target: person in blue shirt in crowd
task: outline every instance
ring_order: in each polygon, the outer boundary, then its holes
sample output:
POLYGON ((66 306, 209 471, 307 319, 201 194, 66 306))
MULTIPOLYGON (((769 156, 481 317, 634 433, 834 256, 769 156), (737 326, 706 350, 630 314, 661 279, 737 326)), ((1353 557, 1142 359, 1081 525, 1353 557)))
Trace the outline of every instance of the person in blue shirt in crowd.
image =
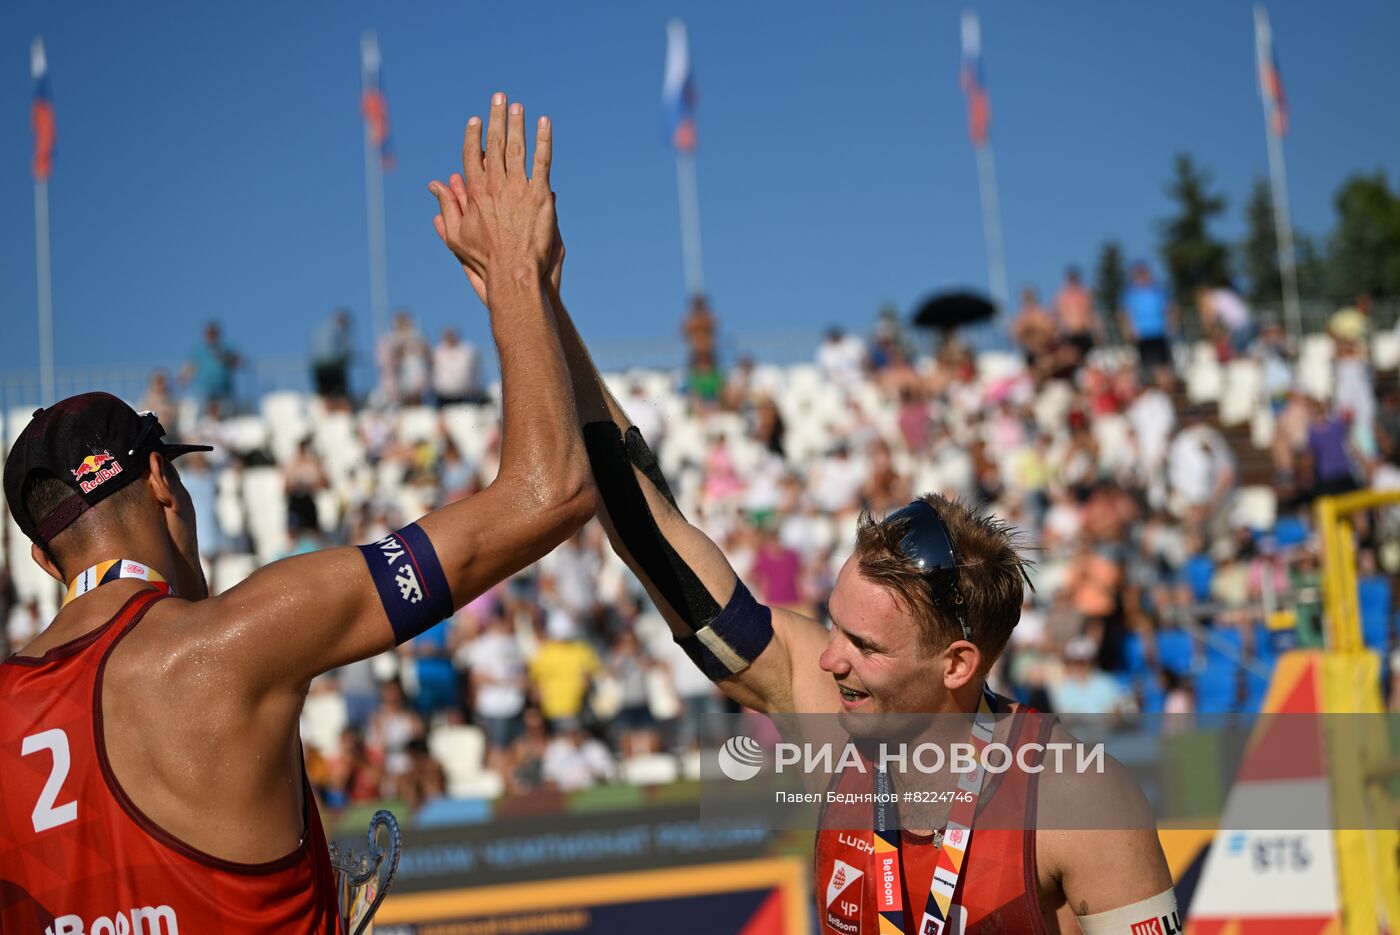
POLYGON ((200 404, 201 413, 214 406, 224 413, 231 412, 234 393, 234 371, 243 363, 237 352, 223 343, 220 324, 212 321, 205 325, 203 342, 194 348, 182 372, 182 381, 187 384, 200 404))
POLYGON ((1147 379, 1154 380, 1157 372, 1162 369, 1171 370, 1172 364, 1169 340, 1174 326, 1175 310, 1164 287, 1156 281, 1146 263, 1139 261, 1132 266, 1130 284, 1124 295, 1123 327, 1126 334, 1136 343, 1141 366, 1147 379))

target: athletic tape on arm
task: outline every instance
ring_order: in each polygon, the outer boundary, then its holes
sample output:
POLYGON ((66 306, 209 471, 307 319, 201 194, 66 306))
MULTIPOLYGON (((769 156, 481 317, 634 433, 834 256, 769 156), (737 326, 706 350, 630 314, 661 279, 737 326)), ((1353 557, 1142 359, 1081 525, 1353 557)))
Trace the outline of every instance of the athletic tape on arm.
POLYGON ((365 559, 394 633, 396 644, 401 644, 424 632, 452 615, 455 609, 448 583, 429 538, 417 524, 411 524, 372 544, 358 547, 365 559))
MULTIPOLYGON (((595 422, 583 426, 583 437, 597 489, 619 538, 645 575, 692 631, 700 629, 720 614, 720 607, 685 561, 666 540, 654 518, 650 506, 633 470, 634 464, 622 434, 613 422, 595 422)), ((653 474, 660 479, 658 489, 674 506, 674 499, 640 433, 633 427, 627 432, 632 451, 645 451, 640 468, 654 485, 653 474)))
POLYGON ((613 422, 596 422, 584 426, 583 434, 596 486, 619 538, 645 576, 681 618, 692 634, 677 637, 677 641, 707 677, 716 680, 739 673, 755 660, 772 638, 771 610, 758 604, 741 581, 722 610, 682 556, 671 546, 657 524, 633 467, 640 471, 674 509, 677 505, 654 455, 637 429, 631 426, 624 436, 613 422))
POLYGON ((1170 888, 1157 895, 1125 907, 1086 916, 1077 916, 1077 920, 1084 935, 1139 935, 1143 932, 1179 933, 1183 931, 1178 909, 1174 888, 1170 888))

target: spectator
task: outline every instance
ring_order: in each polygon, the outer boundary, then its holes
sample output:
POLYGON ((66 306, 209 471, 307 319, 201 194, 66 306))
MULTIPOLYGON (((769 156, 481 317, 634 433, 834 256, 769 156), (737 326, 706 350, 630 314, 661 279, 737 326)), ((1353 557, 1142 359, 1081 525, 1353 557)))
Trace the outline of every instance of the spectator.
MULTIPOLYGON (((1375 432, 1377 409, 1373 379, 1365 337, 1368 331, 1359 325, 1355 328, 1342 327, 1340 331, 1334 329, 1336 344, 1334 360, 1334 405, 1338 413, 1348 420, 1350 442, 1355 452, 1366 461, 1374 459, 1379 451, 1375 432)), ((1363 324, 1370 320, 1366 314, 1356 312, 1363 324)))
POLYGON ((1169 442, 1176 419, 1175 407, 1171 397, 1172 381, 1169 373, 1159 369, 1155 381, 1140 393, 1127 408, 1126 416, 1137 438, 1140 475, 1145 478, 1153 478, 1165 463, 1169 442))
POLYGON ((311 365, 313 384, 316 394, 322 398, 330 409, 350 410, 349 383, 349 369, 353 353, 350 314, 347 309, 339 308, 313 334, 311 353, 311 365))
POLYGON ((427 803, 446 796, 446 777, 442 766, 431 756, 425 739, 418 737, 409 742, 406 752, 409 765, 404 775, 400 777, 396 795, 412 813, 427 803))
POLYGON ((1156 372, 1164 369, 1172 373, 1172 364, 1169 340, 1174 314, 1166 291, 1155 280, 1148 266, 1140 261, 1133 265, 1130 284, 1124 296, 1123 330, 1136 343, 1140 365, 1147 380, 1155 380, 1156 372))
POLYGON ((391 330, 380 338, 377 357, 380 370, 380 395, 388 405, 419 406, 428 393, 430 369, 428 344, 415 326, 409 311, 401 309, 395 312, 391 330))
POLYGON ((1057 368, 1056 356, 1059 350, 1059 336, 1055 319, 1040 303, 1036 291, 1028 286, 1021 293, 1021 305, 1012 326, 1012 336, 1021 350, 1028 367, 1038 382, 1050 377, 1057 368))
POLYGON ((1354 463, 1354 451, 1350 445, 1348 420, 1342 415, 1329 415, 1322 400, 1314 399, 1311 403, 1312 418, 1307 434, 1307 450, 1309 461, 1310 494, 1312 498, 1349 492, 1358 487, 1354 463))
POLYGON ((415 707, 425 720, 431 720, 440 713, 458 712, 460 705, 456 673, 451 661, 450 647, 452 632, 452 622, 445 620, 419 635, 399 648, 406 662, 414 666, 416 693, 414 699, 415 707))
POLYGON ((1060 714, 1104 715, 1127 713, 1131 708, 1125 691, 1110 675, 1095 667, 1094 660, 1098 651, 1092 639, 1080 636, 1070 641, 1064 648, 1062 676, 1050 685, 1049 695, 1053 712, 1060 714))
POLYGON ((1055 298, 1055 309, 1060 329, 1066 340, 1076 351, 1079 360, 1085 358, 1097 340, 1102 342, 1102 327, 1095 312, 1093 295, 1082 281, 1080 269, 1076 266, 1071 266, 1066 269, 1065 280, 1055 298))
POLYGON ((231 411, 234 399, 234 372, 243 363, 240 355, 223 342, 220 323, 212 321, 206 324, 202 342, 191 351, 189 359, 182 370, 182 383, 190 387, 202 413, 216 406, 223 412, 231 411))
POLYGON ((1196 299, 1201 318, 1203 331, 1216 342, 1220 359, 1225 360, 1245 354, 1250 345, 1256 339, 1257 329, 1248 306, 1240 295, 1228 283, 1212 287, 1201 287, 1196 292, 1196 299))
POLYGON ((525 708, 522 718, 523 730, 506 754, 505 779, 508 791, 516 795, 527 794, 541 787, 544 782, 543 761, 550 742, 544 718, 537 708, 525 708))
POLYGON ((154 412, 166 420, 163 425, 178 425, 179 408, 170 390, 169 378, 164 370, 155 370, 151 374, 145 391, 139 403, 138 410, 154 412))
POLYGON ((827 331, 824 339, 817 352, 817 363, 825 379, 839 387, 851 387, 863 378, 866 362, 866 350, 863 341, 856 335, 846 333, 840 326, 832 325, 827 331))
POLYGON ((833 517, 854 513, 860 505, 860 494, 867 478, 866 466, 861 462, 851 458, 848 445, 841 440, 816 467, 811 482, 811 492, 815 502, 824 512, 833 517))
POLYGON ((697 295, 692 298, 689 309, 682 322, 681 331, 687 347, 692 367, 702 359, 706 359, 713 365, 717 351, 716 340, 716 320, 704 295, 697 295))
POLYGON ((461 500, 475 492, 479 486, 479 477, 476 470, 463 456, 460 450, 450 436, 445 436, 442 456, 438 469, 441 494, 438 502, 444 504, 461 500))
POLYGON ((1364 346, 1368 339, 1371 331, 1372 301, 1370 294, 1360 294, 1353 305, 1340 309, 1329 318, 1327 328, 1334 341, 1364 346))
POLYGON ((713 351, 703 351, 694 353, 691 367, 687 377, 686 387, 689 394, 707 410, 715 408, 725 385, 724 374, 718 369, 713 351))
POLYGON ((754 406, 753 419, 753 437, 767 452, 780 458, 785 457, 785 441, 786 427, 779 408, 771 397, 764 395, 758 398, 754 406))
POLYGON ((479 404, 487 401, 480 389, 478 381, 478 355, 474 345, 461 341, 455 328, 447 327, 443 332, 440 342, 432 351, 432 375, 433 389, 439 407, 469 403, 479 404))
POLYGON ((636 633, 629 627, 619 632, 606 662, 606 671, 616 683, 618 694, 618 709, 609 727, 613 747, 626 756, 655 752, 660 746, 649 703, 648 674, 655 664, 643 647, 636 633))
POLYGON ((892 307, 884 307, 880 312, 874 327, 868 359, 869 367, 872 373, 879 375, 896 362, 897 357, 907 359, 907 353, 903 345, 903 337, 901 333, 898 312, 892 307))
POLYGON ((548 743, 542 759, 541 773, 544 780, 562 792, 568 793, 581 790, 615 778, 616 772, 613 756, 602 742, 588 734, 580 724, 575 723, 566 727, 548 743))
POLYGON ((553 731, 567 731, 581 723, 584 702, 592 680, 603 667, 595 651, 581 638, 573 618, 567 611, 556 609, 548 615, 544 641, 528 666, 529 683, 543 715, 553 731))
POLYGON ((1197 532, 1208 527, 1213 538, 1222 538, 1230 518, 1230 505, 1236 480, 1235 460, 1227 442, 1217 429, 1205 422, 1203 413, 1198 410, 1188 414, 1188 423, 1174 438, 1168 450, 1169 479, 1174 512, 1185 521, 1188 533, 1197 532))
POLYGON ((1277 409, 1283 402, 1294 382, 1293 355, 1289 340, 1280 322, 1275 319, 1268 319, 1262 323, 1260 336, 1252 348, 1253 355, 1261 366, 1264 397, 1269 400, 1277 409))
POLYGON ((757 597, 765 605, 790 609, 799 613, 812 614, 812 609, 803 592, 802 557, 794 550, 781 543, 774 525, 768 524, 761 527, 750 574, 757 597))
POLYGON ((470 672, 471 706, 476 721, 485 731, 490 749, 489 760, 501 758, 523 730, 522 714, 526 701, 527 677, 526 661, 510 622, 503 611, 498 610, 489 617, 483 631, 467 644, 458 657, 470 672))
POLYGON ((305 438, 299 442, 296 452, 283 468, 283 478, 289 517, 289 528, 295 531, 319 531, 321 527, 317 497, 327 486, 326 476, 320 460, 312 448, 310 438, 305 438))
POLYGON ((343 808, 350 805, 376 801, 381 797, 383 784, 383 764, 375 752, 368 747, 360 730, 348 725, 341 733, 339 746, 327 756, 324 766, 324 779, 319 791, 327 805, 332 808, 343 808))
POLYGON ((423 721, 407 704, 401 685, 396 681, 389 681, 382 684, 380 691, 380 706, 370 720, 366 740, 375 757, 383 762, 384 787, 380 794, 391 796, 398 794, 401 784, 413 769, 413 762, 409 752, 409 744, 414 740, 423 739, 425 732, 423 721))

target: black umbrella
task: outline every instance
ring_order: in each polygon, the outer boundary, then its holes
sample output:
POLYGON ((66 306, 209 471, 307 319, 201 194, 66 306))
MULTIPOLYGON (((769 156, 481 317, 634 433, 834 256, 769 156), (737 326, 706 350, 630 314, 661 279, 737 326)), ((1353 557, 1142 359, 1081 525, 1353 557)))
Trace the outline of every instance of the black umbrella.
POLYGON ((918 308, 913 317, 913 322, 915 326, 947 331, 965 325, 994 318, 996 311, 995 307, 986 297, 970 292, 949 292, 934 295, 925 300, 918 308))

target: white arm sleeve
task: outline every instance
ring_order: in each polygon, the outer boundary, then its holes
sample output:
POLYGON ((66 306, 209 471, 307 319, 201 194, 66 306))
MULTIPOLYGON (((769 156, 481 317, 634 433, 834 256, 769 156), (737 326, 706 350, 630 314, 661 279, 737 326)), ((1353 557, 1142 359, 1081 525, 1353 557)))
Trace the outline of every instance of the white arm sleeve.
POLYGON ((1184 930, 1179 914, 1174 889, 1170 888, 1157 895, 1125 907, 1085 916, 1077 916, 1077 920, 1084 935, 1180 935, 1184 930))

